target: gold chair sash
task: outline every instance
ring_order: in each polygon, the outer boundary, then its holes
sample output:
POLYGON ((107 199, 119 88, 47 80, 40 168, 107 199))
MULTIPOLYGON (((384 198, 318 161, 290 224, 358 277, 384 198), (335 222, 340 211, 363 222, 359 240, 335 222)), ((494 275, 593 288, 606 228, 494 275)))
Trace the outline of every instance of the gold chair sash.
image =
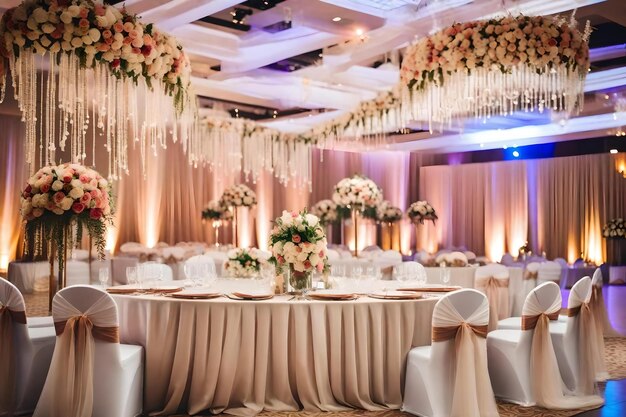
POLYGON ((538 277, 538 271, 530 271, 526 270, 524 273, 523 278, 524 280, 537 279, 538 277))
POLYGON ((489 302, 489 331, 496 330, 497 328, 498 320, 507 316, 509 307, 508 302, 508 296, 509 278, 501 278, 499 279, 492 276, 484 277, 476 278, 475 283, 475 288, 483 288, 489 302), (507 287, 507 294, 504 300, 501 300, 501 293, 499 290, 507 287))
POLYGON ((432 328, 432 341, 437 342, 449 340, 455 338, 457 334, 463 326, 469 327, 478 337, 486 338, 488 329, 488 325, 474 325, 464 322, 463 322, 455 326, 441 326, 432 328))
MULTIPOLYGON (((105 327, 95 326, 88 317, 84 316, 78 316, 69 319, 65 321, 54 322, 55 330, 57 336, 61 336, 67 327, 68 323, 73 320, 78 320, 79 318, 83 318, 88 322, 87 326, 91 327, 91 332, 94 338, 105 342, 116 343, 120 343, 119 330, 119 326, 111 327, 105 327)), ((79 326, 69 326, 75 329, 79 326)))
POLYGON ((499 279, 492 276, 486 277, 476 278, 475 286, 478 287, 489 287, 489 286, 502 288, 509 287, 509 278, 501 278, 499 279))
POLYGON ((559 311, 555 311, 550 313, 546 312, 536 315, 531 316, 527 315, 522 315, 522 319, 521 330, 531 330, 535 328, 541 316, 545 316, 552 321, 557 320, 559 315, 559 311))
POLYGON ((1 306, 0 309, 0 412, 6 411, 12 413, 14 405, 15 373, 15 361, 13 356, 14 328, 14 323, 26 324, 26 316, 24 311, 17 311, 9 309, 7 306, 1 306))

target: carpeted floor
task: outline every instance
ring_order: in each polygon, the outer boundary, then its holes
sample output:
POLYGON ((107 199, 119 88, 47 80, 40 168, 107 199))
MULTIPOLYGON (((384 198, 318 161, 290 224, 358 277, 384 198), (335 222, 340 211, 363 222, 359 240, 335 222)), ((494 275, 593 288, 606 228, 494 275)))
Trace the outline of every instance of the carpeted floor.
MULTIPOLYGON (((342 412, 272 412, 266 411, 258 415, 262 417, 355 417, 359 416, 368 417, 403 417, 411 415, 397 410, 372 411, 356 410, 342 412)), ((612 379, 626 379, 626 338, 615 337, 605 339, 607 367, 612 379)), ((570 417, 585 411, 584 409, 561 411, 544 409, 537 407, 523 407, 512 404, 498 402, 498 410, 501 417, 570 417)), ((43 316, 48 315, 48 300, 47 293, 37 292, 25 295, 27 316, 43 316)), ((604 383, 599 386, 604 391, 604 383)), ((185 415, 175 416, 182 417, 185 415)))

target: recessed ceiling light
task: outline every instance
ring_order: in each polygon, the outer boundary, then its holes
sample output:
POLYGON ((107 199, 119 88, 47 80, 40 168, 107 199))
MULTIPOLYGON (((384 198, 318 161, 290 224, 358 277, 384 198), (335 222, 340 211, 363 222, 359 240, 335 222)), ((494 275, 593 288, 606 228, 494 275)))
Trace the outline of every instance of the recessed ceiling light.
POLYGON ((360 36, 364 34, 364 30, 361 28, 357 28, 355 32, 357 36, 360 36))
POLYGON ((617 154, 618 152, 618 150, 616 149, 611 149, 609 152, 612 154, 617 154))
POLYGON ((336 17, 335 17, 331 20, 334 22, 339 22, 343 19, 342 18, 338 16, 336 17))

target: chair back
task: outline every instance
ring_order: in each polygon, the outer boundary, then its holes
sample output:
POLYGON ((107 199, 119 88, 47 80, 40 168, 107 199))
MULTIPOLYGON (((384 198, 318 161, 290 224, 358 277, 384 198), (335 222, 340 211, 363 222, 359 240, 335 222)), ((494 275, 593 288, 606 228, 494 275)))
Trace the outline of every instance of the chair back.
POLYGON ((391 250, 387 250, 380 254, 381 258, 389 261, 402 262, 402 256, 399 251, 391 250))
POLYGON ((602 287, 603 285, 603 276, 600 268, 596 268, 596 269, 593 274, 592 279, 592 285, 595 287, 602 287))
POLYGON ((592 285, 592 281, 590 277, 586 276, 577 281, 573 286, 570 291, 568 299, 568 309, 576 308, 580 306, 584 303, 588 303, 591 297, 592 285))
POLYGON ((513 256, 509 253, 504 253, 501 258, 500 263, 504 265, 509 265, 514 262, 514 260, 513 256))
POLYGON ((448 408, 443 415, 467 415, 468 408, 474 408, 468 415, 498 415, 487 367, 487 360, 485 339, 489 320, 489 306, 486 297, 481 293, 473 289, 464 289, 447 294, 438 301, 433 311, 432 328, 432 363, 438 367, 438 387, 442 382, 449 384, 446 390, 452 398, 448 408))
POLYGON ((539 282, 551 281, 559 283, 561 278, 561 266, 557 262, 551 261, 547 261, 539 264, 538 274, 537 278, 539 282))
POLYGON ((476 255, 474 252, 470 251, 465 251, 463 252, 466 258, 469 263, 474 263, 476 260, 476 255))
POLYGON ((158 280, 161 281, 173 281, 173 272, 172 268, 168 265, 153 261, 148 262, 144 262, 139 265, 143 270, 145 275, 144 279, 146 282, 158 280))
POLYGON ((483 266, 477 267, 475 272, 474 287, 480 291, 486 294, 489 304, 490 313, 489 330, 496 330, 498 320, 508 317, 510 312, 509 291, 509 272, 507 267, 503 265, 494 263, 483 266))
MULTIPOLYGON (((418 280, 418 281, 426 283, 427 279, 426 271, 423 265, 417 262, 413 261, 409 261, 405 262, 402 262, 396 266, 396 270, 401 274, 409 275, 410 279, 418 280)), ((397 279, 395 276, 392 278, 397 279)))
POLYGON ((94 382, 94 359, 107 363, 119 363, 120 358, 119 343, 119 330, 117 306, 109 294, 97 288, 88 286, 72 286, 59 291, 53 299, 52 312, 57 338, 51 364, 42 394, 43 405, 50 398, 54 399, 51 403, 52 410, 46 410, 51 415, 91 416, 93 412, 94 382))

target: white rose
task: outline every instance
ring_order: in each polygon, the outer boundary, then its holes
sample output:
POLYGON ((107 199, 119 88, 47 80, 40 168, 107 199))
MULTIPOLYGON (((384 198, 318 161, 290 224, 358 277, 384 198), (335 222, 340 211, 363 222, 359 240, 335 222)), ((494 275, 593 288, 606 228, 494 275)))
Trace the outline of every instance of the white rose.
POLYGON ((305 217, 306 220, 309 225, 309 226, 314 227, 318 224, 319 220, 317 216, 313 215, 314 214, 307 213, 305 217))
POLYGON ((74 188, 69 192, 69 196, 74 199, 76 200, 81 198, 84 194, 84 190, 83 192, 82 188, 74 188))
POLYGON ((64 184, 62 181, 58 180, 57 180, 52 183, 52 188, 54 191, 58 191, 62 189, 64 184))
POLYGON ((69 210, 73 204, 74 202, 74 200, 73 199, 69 197, 65 197, 61 202, 59 205, 59 207, 65 211, 69 210))
POLYGON ((38 7, 32 12, 32 16, 35 21, 40 24, 48 21, 48 12, 42 8, 38 7))

